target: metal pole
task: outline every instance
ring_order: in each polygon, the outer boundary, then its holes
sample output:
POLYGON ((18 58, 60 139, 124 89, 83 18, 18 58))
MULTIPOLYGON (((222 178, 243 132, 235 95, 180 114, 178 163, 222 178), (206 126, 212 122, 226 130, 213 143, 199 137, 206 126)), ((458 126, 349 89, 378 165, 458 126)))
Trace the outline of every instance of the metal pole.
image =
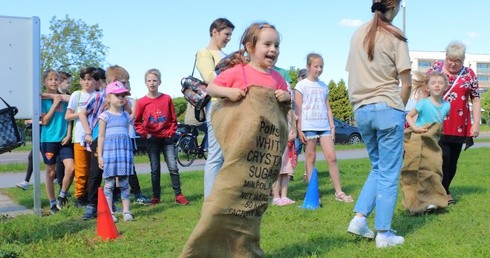
POLYGON ((406 0, 403 0, 402 4, 403 12, 403 32, 406 36, 406 0))
POLYGON ((34 214, 41 216, 41 201, 40 178, 40 160, 39 156, 40 144, 40 130, 39 120, 41 107, 40 96, 40 87, 41 83, 40 80, 41 76, 40 71, 40 19, 37 17, 32 17, 33 23, 32 39, 33 43, 32 54, 32 65, 33 79, 32 83, 33 91, 33 102, 32 135, 33 165, 34 187, 33 195, 34 199, 34 214))

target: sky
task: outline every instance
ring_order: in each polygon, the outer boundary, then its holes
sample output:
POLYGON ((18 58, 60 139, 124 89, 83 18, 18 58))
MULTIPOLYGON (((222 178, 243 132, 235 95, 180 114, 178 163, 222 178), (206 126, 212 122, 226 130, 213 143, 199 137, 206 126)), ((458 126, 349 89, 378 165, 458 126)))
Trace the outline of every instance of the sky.
MULTIPOLYGON (((207 46, 209 42, 209 27, 213 20, 220 17, 228 18, 235 26, 231 41, 223 51, 227 54, 239 49, 239 39, 246 28, 253 22, 266 21, 276 26, 281 36, 280 54, 277 66, 288 69, 291 67, 302 68, 306 67, 306 55, 312 51, 321 54, 325 61, 324 71, 320 79, 327 82, 332 81, 347 80, 345 69, 351 36, 358 26, 372 18, 370 9, 372 1, 368 0, 338 1, 325 0, 277 1, 249 0, 245 1, 227 0, 199 0, 191 1, 141 0, 137 1, 121 0, 91 0, 77 1, 55 0, 46 1, 34 0, 0 0, 0 16, 28 17, 39 16, 41 23, 41 34, 49 35, 49 21, 55 16, 62 20, 67 14, 70 18, 84 21, 88 25, 98 24, 103 33, 102 43, 109 47, 104 67, 117 64, 126 68, 130 74, 133 97, 141 97, 147 93, 144 83, 144 74, 148 69, 157 68, 162 72, 162 83, 160 91, 174 97, 182 97, 180 80, 191 73, 197 50, 207 46)), ((467 53, 490 54, 490 0, 472 0, 468 1, 454 0, 436 1, 406 0, 405 28, 410 51, 443 51, 450 41, 459 40, 467 44, 467 53)), ((403 28, 403 14, 401 10, 393 22, 398 28, 403 28)))

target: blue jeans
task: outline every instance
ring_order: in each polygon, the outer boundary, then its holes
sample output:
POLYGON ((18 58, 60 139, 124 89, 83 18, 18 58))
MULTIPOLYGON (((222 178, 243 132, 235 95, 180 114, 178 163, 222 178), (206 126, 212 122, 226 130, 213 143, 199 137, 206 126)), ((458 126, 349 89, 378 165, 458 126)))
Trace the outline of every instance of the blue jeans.
MULTIPOLYGON (((208 129, 207 122, 205 123, 200 124, 202 125, 196 126, 198 130, 204 132, 204 136, 202 141, 204 150, 205 149, 208 149, 208 129)), ((207 117, 207 114, 206 115, 207 117)))
POLYGON ((224 161, 222 151, 220 146, 215 136, 211 121, 212 106, 217 102, 212 100, 208 104, 206 110, 206 119, 208 130, 208 155, 205 166, 204 171, 204 200, 210 193, 213 185, 215 181, 217 175, 222 166, 224 161))
POLYGON ((148 154, 150 162, 151 170, 151 179, 152 183, 153 197, 160 199, 161 195, 161 190, 160 179, 161 173, 160 156, 160 152, 162 152, 170 174, 170 177, 173 190, 176 196, 181 194, 181 190, 180 177, 177 165, 176 154, 176 148, 174 144, 174 141, 170 138, 163 139, 154 137, 150 137, 147 141, 148 147, 148 154))
POLYGON ((301 154, 302 148, 303 150, 303 145, 300 140, 299 137, 296 137, 295 142, 295 146, 297 155, 301 154))
POLYGON ((391 227, 391 223, 397 199, 399 174, 402 166, 403 144, 405 116, 405 112, 389 107, 385 102, 381 102, 362 106, 355 111, 355 118, 368 152, 372 168, 359 196, 354 209, 355 213, 360 213, 368 217, 375 207, 375 230, 389 230, 391 227))

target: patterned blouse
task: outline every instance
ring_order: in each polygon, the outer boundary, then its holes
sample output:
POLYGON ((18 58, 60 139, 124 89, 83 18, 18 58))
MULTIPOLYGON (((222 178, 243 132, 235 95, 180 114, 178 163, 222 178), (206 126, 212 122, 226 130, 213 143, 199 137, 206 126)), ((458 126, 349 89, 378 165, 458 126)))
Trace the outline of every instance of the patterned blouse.
POLYGON ((469 100, 480 97, 478 80, 473 70, 468 67, 463 67, 462 75, 451 75, 444 72, 443 67, 444 62, 438 61, 433 63, 427 72, 428 74, 434 71, 442 72, 448 77, 448 85, 444 96, 446 101, 450 102, 451 108, 443 123, 443 130, 441 138, 442 141, 461 143, 465 143, 468 138, 471 139, 470 132, 472 123, 471 118, 471 114, 469 106, 469 100), (449 94, 445 95, 450 89, 451 91, 449 94))

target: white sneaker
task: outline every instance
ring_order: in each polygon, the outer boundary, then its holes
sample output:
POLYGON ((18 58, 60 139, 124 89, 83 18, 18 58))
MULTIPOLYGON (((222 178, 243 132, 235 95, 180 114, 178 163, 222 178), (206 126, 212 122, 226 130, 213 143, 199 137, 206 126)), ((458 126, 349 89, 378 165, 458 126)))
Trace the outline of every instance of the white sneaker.
POLYGON ((23 182, 18 183, 16 186, 24 190, 28 190, 30 185, 27 181, 23 181, 23 182))
POLYGON ((350 223, 347 230, 350 233, 361 236, 367 238, 373 239, 374 237, 374 233, 369 227, 367 221, 361 222, 353 218, 350 223))
POLYGON ((400 245, 404 243, 404 237, 396 235, 389 231, 387 236, 382 235, 378 233, 375 240, 376 242, 376 247, 379 248, 383 248, 393 246, 400 245))
POLYGON ((124 212, 123 215, 124 221, 133 221, 134 219, 134 218, 130 212, 124 212))
POLYGON ((436 210, 437 206, 433 205, 435 204, 431 204, 427 206, 426 211, 429 212, 436 210))

